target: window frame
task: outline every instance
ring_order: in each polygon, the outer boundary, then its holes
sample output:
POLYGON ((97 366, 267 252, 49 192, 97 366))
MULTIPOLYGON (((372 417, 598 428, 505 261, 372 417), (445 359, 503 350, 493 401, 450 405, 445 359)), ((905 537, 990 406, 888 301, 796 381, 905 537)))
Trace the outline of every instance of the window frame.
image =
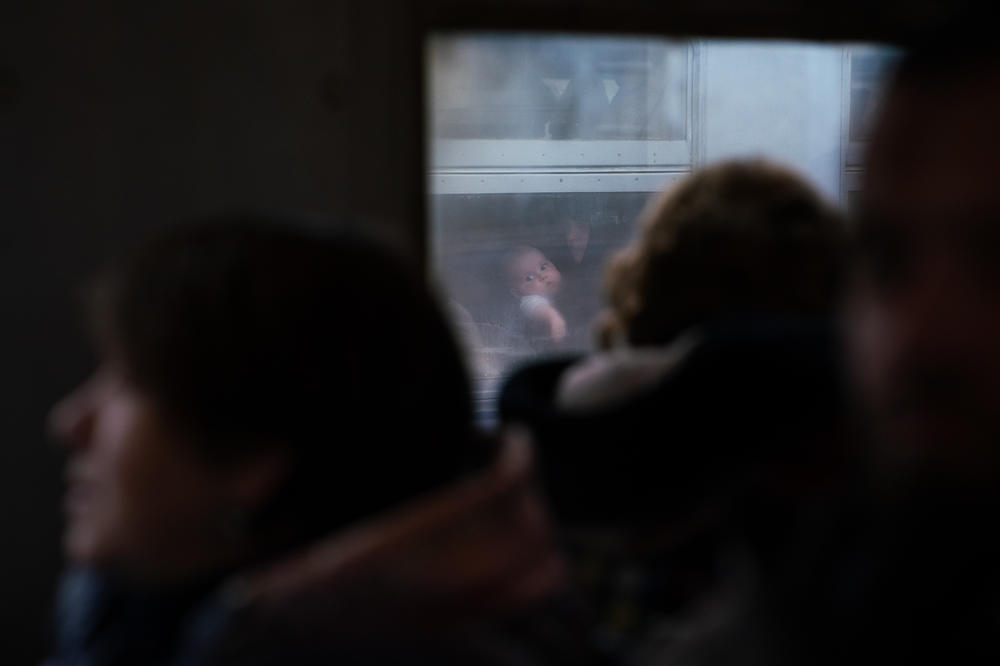
MULTIPOLYGON (((653 192, 689 173, 695 164, 700 130, 697 106, 702 98, 698 76, 699 42, 674 39, 674 43, 684 43, 687 57, 686 69, 685 138, 676 140, 610 139, 432 139, 432 123, 428 122, 428 158, 426 172, 426 195, 431 198, 443 194, 561 193, 584 192, 653 192)), ((633 35, 618 35, 623 39, 638 38, 633 35)), ((429 118, 434 114, 429 105, 426 111, 429 118)), ((433 32, 427 39, 435 39, 433 32)))

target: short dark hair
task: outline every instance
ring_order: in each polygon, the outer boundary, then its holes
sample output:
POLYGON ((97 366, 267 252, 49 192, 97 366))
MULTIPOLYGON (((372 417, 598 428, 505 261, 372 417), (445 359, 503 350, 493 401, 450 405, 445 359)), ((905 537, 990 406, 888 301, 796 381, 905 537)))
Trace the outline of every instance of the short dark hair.
POLYGON ((284 523, 292 513, 301 537, 311 537, 400 501, 461 474, 473 462, 470 395, 463 363, 446 320, 418 271, 390 248, 358 231, 342 226, 308 230, 297 222, 249 215, 233 215, 200 221, 158 238, 100 275, 89 292, 88 311, 104 355, 121 363, 135 385, 153 398, 170 417, 197 434, 199 453, 216 462, 236 460, 256 448, 279 446, 291 453, 293 469, 290 479, 268 510, 284 523))

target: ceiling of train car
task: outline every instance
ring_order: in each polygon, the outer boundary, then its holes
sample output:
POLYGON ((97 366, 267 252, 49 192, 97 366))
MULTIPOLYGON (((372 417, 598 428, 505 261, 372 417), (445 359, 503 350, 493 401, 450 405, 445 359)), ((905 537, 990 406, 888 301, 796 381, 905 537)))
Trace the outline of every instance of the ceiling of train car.
POLYGON ((905 3, 874 0, 814 0, 808 3, 797 0, 613 0, 430 0, 423 5, 422 16, 428 29, 509 29, 635 33, 727 37, 793 38, 821 40, 906 42, 974 8, 977 3, 966 0, 912 0, 905 3))

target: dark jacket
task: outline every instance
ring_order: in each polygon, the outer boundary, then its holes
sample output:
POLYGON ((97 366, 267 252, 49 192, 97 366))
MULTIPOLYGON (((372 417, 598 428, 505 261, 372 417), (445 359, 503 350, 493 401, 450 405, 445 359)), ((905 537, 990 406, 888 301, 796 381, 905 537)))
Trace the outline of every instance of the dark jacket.
MULTIPOLYGON (((838 335, 826 321, 762 317, 721 322, 702 328, 694 337, 696 342, 654 379, 622 392, 610 391, 606 402, 573 409, 559 401, 560 385, 571 368, 580 368, 581 356, 532 363, 513 374, 502 389, 500 408, 502 422, 526 424, 536 438, 540 475, 590 603, 599 611, 598 633, 619 661, 658 664, 694 635, 726 624, 754 600, 760 581, 790 547, 806 496, 826 493, 826 484, 837 484, 846 452, 841 450, 845 408, 838 335)), ((628 384, 622 374, 609 373, 612 389, 628 384)))
POLYGON ((586 665, 598 663, 597 653, 587 641, 589 616, 570 588, 562 559, 551 536, 545 509, 531 483, 530 455, 509 442, 494 465, 472 477, 350 528, 285 559, 179 590, 140 593, 122 588, 94 572, 73 571, 64 578, 59 599, 58 642, 46 666, 181 665, 348 664, 481 664, 501 666, 586 665))
POLYGON ((697 335, 698 341, 677 366, 646 387, 609 404, 571 412, 557 405, 558 386, 566 371, 584 357, 578 355, 533 362, 514 371, 502 387, 499 406, 501 422, 526 424, 535 437, 540 474, 557 517, 562 521, 614 522, 653 519, 661 523, 668 512, 683 510, 715 490, 731 490, 757 468, 774 462, 805 461, 813 456, 838 453, 821 448, 842 423, 845 401, 838 336, 827 322, 819 320, 756 318, 725 322, 703 328, 697 335))

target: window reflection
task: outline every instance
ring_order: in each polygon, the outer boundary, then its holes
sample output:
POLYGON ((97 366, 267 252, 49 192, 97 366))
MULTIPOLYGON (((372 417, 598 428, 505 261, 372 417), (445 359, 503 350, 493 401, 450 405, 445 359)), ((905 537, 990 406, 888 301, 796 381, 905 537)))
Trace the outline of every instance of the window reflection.
POLYGON ((591 350, 593 324, 600 311, 604 266, 608 258, 634 235, 636 220, 649 195, 685 177, 698 166, 725 159, 761 156, 792 167, 842 206, 856 202, 863 173, 863 156, 871 117, 878 107, 879 93, 899 54, 880 46, 734 40, 688 40, 530 35, 454 34, 432 37, 428 43, 428 179, 433 263, 459 332, 465 342, 487 423, 495 387, 512 366, 544 354, 591 350), (511 266, 519 256, 536 276, 529 288, 512 283, 511 266), (558 286, 537 283, 547 262, 559 273, 558 286))
MULTIPOLYGON (((497 379, 512 364, 541 353, 581 351, 591 347, 591 329, 600 309, 602 270, 609 256, 628 241, 648 193, 593 193, 442 195, 435 197, 435 224, 445 241, 437 260, 437 275, 462 319, 461 333, 469 340, 477 340, 472 366, 478 378, 497 379), (541 263, 552 264, 560 276, 558 289, 544 294, 565 320, 566 336, 556 340, 546 328, 531 321, 521 307, 522 293, 516 283, 517 250, 531 247, 542 257, 541 263)), ((538 267, 533 265, 530 274, 537 280, 547 280, 538 267)))
POLYGON ((449 139, 551 139, 576 140, 606 139, 679 140, 687 136, 688 47, 662 41, 539 37, 503 37, 446 38, 433 41, 431 50, 432 92, 435 137, 449 139))
POLYGON ((880 93, 899 56, 892 53, 868 52, 852 53, 850 64, 850 100, 849 133, 851 142, 868 140, 872 125, 872 120, 879 107, 880 93))

